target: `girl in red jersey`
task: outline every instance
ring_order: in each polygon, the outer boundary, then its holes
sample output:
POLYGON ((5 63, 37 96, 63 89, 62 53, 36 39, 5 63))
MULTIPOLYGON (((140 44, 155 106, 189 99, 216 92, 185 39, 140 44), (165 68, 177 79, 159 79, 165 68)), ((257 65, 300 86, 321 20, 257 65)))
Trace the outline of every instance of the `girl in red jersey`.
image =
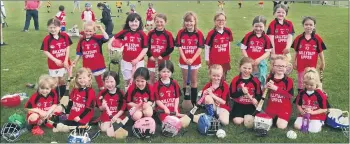
POLYGON ((139 67, 135 72, 133 77, 134 81, 127 91, 126 96, 127 107, 129 111, 132 109, 134 109, 130 111, 135 111, 133 115, 131 116, 134 121, 136 121, 143 117, 150 117, 153 115, 153 111, 152 106, 154 101, 153 94, 153 90, 150 84, 146 83, 149 79, 149 71, 144 67, 139 67))
POLYGON ((158 60, 158 64, 163 60, 169 60, 170 58, 170 54, 173 52, 174 48, 174 40, 173 36, 171 32, 167 30, 165 30, 165 26, 167 22, 167 18, 166 15, 162 14, 157 14, 155 17, 154 21, 155 21, 156 28, 152 30, 148 33, 148 46, 149 48, 147 54, 148 57, 147 66, 150 72, 150 79, 149 83, 154 85, 154 82, 159 80, 155 80, 155 62, 156 58, 158 60))
POLYGON ((313 133, 317 133, 321 131, 323 126, 326 119, 326 113, 328 108, 329 108, 327 104, 327 98, 324 94, 320 88, 321 84, 319 77, 319 75, 316 69, 311 67, 306 67, 303 81, 305 88, 306 89, 301 90, 298 95, 296 99, 296 102, 297 108, 300 114, 298 116, 293 126, 297 129, 301 129, 302 123, 303 115, 307 113, 310 114, 310 118, 308 131, 313 133))
POLYGON ((205 41, 205 59, 208 66, 212 65, 213 64, 220 64, 223 68, 224 75, 223 76, 223 80, 226 80, 227 71, 231 70, 230 63, 230 45, 233 40, 233 35, 230 29, 226 27, 225 28, 226 22, 226 17, 224 13, 218 13, 214 16, 215 28, 209 31, 205 41))
POLYGON ((288 12, 288 7, 282 4, 279 4, 274 7, 274 11, 273 13, 276 18, 272 21, 270 23, 266 34, 270 37, 271 44, 273 48, 272 52, 271 50, 272 55, 277 54, 282 54, 287 55, 290 59, 290 55, 289 51, 292 44, 293 39, 294 31, 293 23, 285 18, 287 16, 288 12))
POLYGON ((64 79, 63 77, 66 72, 66 69, 68 69, 70 64, 69 53, 69 49, 72 42, 70 38, 66 33, 62 32, 60 32, 61 26, 61 22, 55 18, 51 18, 47 23, 49 33, 50 34, 44 37, 42 44, 41 49, 48 58, 47 60, 48 64, 49 71, 49 75, 57 79, 58 83, 57 92, 59 96, 63 96, 64 93, 66 88, 64 79))
POLYGON ((78 43, 76 50, 76 55, 77 55, 73 63, 75 65, 80 58, 81 57, 83 57, 83 67, 88 68, 92 71, 92 73, 94 76, 97 83, 98 87, 100 90, 104 89, 102 78, 102 75, 105 71, 106 66, 105 64, 103 55, 102 50, 102 44, 107 42, 109 38, 108 34, 105 31, 101 25, 95 25, 95 23, 91 21, 87 21, 89 22, 84 23, 84 33, 83 37, 81 37, 78 43), (103 35, 99 35, 95 34, 97 29, 101 31, 103 35))
POLYGON ((267 80, 266 88, 268 88, 269 92, 268 100, 266 109, 265 110, 266 114, 273 118, 277 117, 277 121, 276 123, 277 127, 281 129, 285 129, 287 127, 290 116, 292 112, 292 107, 291 100, 293 96, 294 92, 293 83, 293 79, 285 75, 287 68, 288 60, 286 56, 282 55, 276 55, 270 60, 272 60, 271 65, 272 69, 270 74, 267 80))
POLYGON ((166 60, 161 62, 159 66, 160 78, 154 85, 153 87, 154 91, 154 97, 156 101, 157 106, 156 109, 158 110, 163 109, 165 113, 158 114, 161 121, 163 121, 167 115, 168 116, 171 112, 175 112, 179 117, 180 112, 179 103, 181 92, 180 88, 176 80, 172 79, 171 76, 174 72, 174 68, 173 64, 170 60, 166 60))
POLYGON ((254 60, 253 71, 253 76, 258 77, 263 87, 265 84, 267 73, 267 65, 266 58, 268 58, 270 54, 272 46, 271 45, 269 37, 265 34, 264 29, 265 29, 266 21, 265 17, 261 16, 256 16, 253 20, 253 31, 246 34, 244 38, 242 39, 241 44, 242 55, 245 57, 249 57, 253 59, 254 60))
POLYGON ((230 96, 229 95, 229 87, 227 83, 222 79, 223 74, 223 70, 222 66, 217 64, 214 64, 210 66, 209 70, 210 82, 207 83, 202 90, 203 91, 202 96, 205 96, 205 100, 204 103, 207 110, 208 112, 211 109, 215 110, 215 112, 217 115, 220 122, 224 125, 228 125, 229 123, 229 110, 230 112, 229 100, 230 96))
POLYGON ((148 50, 148 42, 146 34, 143 31, 143 23, 140 15, 136 13, 131 13, 133 14, 129 14, 126 20, 123 30, 122 30, 115 35, 110 41, 108 47, 110 50, 112 47, 112 43, 115 39, 119 39, 122 40, 123 46, 124 47, 123 52, 123 56, 121 62, 121 69, 125 83, 126 89, 130 81, 131 77, 133 76, 132 71, 140 67, 144 67, 144 57, 146 54, 148 50))
POLYGON ((192 105, 195 105, 197 97, 198 75, 198 70, 201 66, 201 59, 200 55, 202 50, 204 47, 204 37, 202 32, 197 28, 198 24, 197 20, 197 16, 194 12, 188 11, 190 12, 186 12, 183 18, 183 27, 180 31, 179 29, 175 42, 176 46, 178 47, 180 56, 179 59, 180 66, 182 70, 183 84, 184 89, 183 87, 184 94, 186 90, 185 85, 186 87, 186 82, 188 78, 188 70, 190 67, 191 71, 191 94, 190 92, 191 97, 192 98, 188 97, 183 98, 186 100, 190 100, 191 98, 192 105))
POLYGON ((103 78, 104 84, 106 89, 99 92, 98 97, 97 104, 99 108, 102 112, 100 117, 102 122, 101 126, 100 124, 101 131, 106 132, 108 136, 109 132, 113 132, 110 136, 114 136, 114 130, 112 126, 112 123, 119 121, 124 118, 124 117, 123 113, 126 108, 126 103, 123 97, 124 96, 124 92, 116 86, 119 85, 119 76, 116 72, 112 71, 109 71, 104 73, 103 78))
POLYGON ((68 103, 67 110, 69 114, 68 118, 65 124, 68 125, 84 125, 88 123, 92 118, 94 114, 94 110, 96 102, 96 98, 94 89, 90 86, 92 86, 92 73, 90 69, 86 68, 80 68, 77 72, 75 78, 75 85, 70 94, 70 98, 68 103))
POLYGON ((148 32, 149 30, 153 29, 154 19, 154 15, 156 14, 156 10, 153 8, 153 4, 152 3, 148 3, 148 9, 146 11, 146 23, 145 27, 148 32))
POLYGON ((308 67, 312 67, 316 68, 318 61, 318 56, 320 59, 320 64, 319 68, 320 70, 324 70, 325 66, 325 60, 323 52, 326 48, 325 44, 324 44, 322 39, 319 35, 315 33, 315 28, 316 22, 315 18, 311 17, 305 17, 302 22, 304 29, 304 33, 301 34, 296 37, 292 45, 292 46, 296 52, 293 65, 294 67, 298 72, 298 91, 301 91, 303 88, 302 84, 303 80, 303 73, 305 68, 308 67))
POLYGON ((39 77, 38 86, 38 90, 32 95, 24 106, 28 111, 27 117, 26 117, 29 127, 34 135, 42 135, 44 132, 40 127, 41 124, 45 124, 45 125, 50 128, 54 128, 49 124, 46 119, 51 117, 52 116, 60 116, 63 110, 62 107, 58 106, 59 100, 58 102, 58 97, 57 93, 52 89, 56 86, 56 82, 51 76, 47 75, 43 75, 39 77))
POLYGON ((254 60, 248 57, 243 57, 240 61, 240 74, 234 77, 231 82, 230 87, 230 96, 233 100, 234 104, 230 113, 230 117, 231 117, 234 124, 239 125, 243 123, 247 127, 252 129, 253 123, 250 118, 256 110, 255 105, 257 105, 261 98, 262 93, 261 90, 260 82, 257 78, 252 76, 252 72, 253 68, 254 60))

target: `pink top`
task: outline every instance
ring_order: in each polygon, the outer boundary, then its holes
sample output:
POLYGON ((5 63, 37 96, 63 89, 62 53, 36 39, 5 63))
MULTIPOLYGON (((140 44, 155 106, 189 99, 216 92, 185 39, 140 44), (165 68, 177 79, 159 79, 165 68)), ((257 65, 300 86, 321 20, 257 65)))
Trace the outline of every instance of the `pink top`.
POLYGON ((25 6, 26 10, 34 10, 39 8, 40 2, 39 0, 26 0, 25 2, 25 6))

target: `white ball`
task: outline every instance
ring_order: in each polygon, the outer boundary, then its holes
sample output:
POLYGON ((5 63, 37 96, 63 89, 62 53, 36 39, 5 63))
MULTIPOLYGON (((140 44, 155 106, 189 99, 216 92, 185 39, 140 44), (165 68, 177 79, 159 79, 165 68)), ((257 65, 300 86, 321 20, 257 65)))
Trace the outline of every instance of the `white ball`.
POLYGON ((296 139, 297 137, 296 131, 295 133, 293 130, 291 130, 287 132, 287 137, 290 139, 296 139))
POLYGON ((222 129, 219 129, 216 134, 217 137, 220 138, 224 138, 226 136, 226 132, 222 129))

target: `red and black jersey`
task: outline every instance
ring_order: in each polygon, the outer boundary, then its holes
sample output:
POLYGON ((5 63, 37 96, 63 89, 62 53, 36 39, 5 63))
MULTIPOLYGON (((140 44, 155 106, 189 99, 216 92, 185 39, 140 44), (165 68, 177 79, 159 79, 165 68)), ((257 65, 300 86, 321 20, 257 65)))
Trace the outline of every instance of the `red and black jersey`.
MULTIPOLYGON (((181 48, 186 58, 189 59, 193 57, 199 48, 204 48, 204 38, 203 33, 199 30, 197 29, 196 31, 192 32, 188 32, 187 29, 182 29, 180 30, 179 30, 175 41, 175 45, 180 48, 181 48)), ((201 64, 201 58, 199 55, 198 58, 191 64, 193 65, 197 65, 201 64)), ((179 59, 180 64, 185 65, 187 65, 180 56, 179 59)))
MULTIPOLYGON (((246 50, 248 57, 253 58, 251 59, 255 60, 260 57, 267 51, 271 51, 272 46, 269 37, 264 33, 260 36, 262 37, 257 37, 257 36, 254 31, 247 33, 243 39, 242 38, 241 44, 242 44, 244 49, 246 50)), ((242 46, 241 47, 242 49, 242 46)))
MULTIPOLYGON (((55 39, 52 34, 47 35, 43 40, 41 48, 42 51, 46 51, 48 52, 54 57, 62 61, 62 63, 64 62, 66 55, 67 47, 69 47, 72 43, 71 39, 70 38, 66 33, 62 32, 61 32, 57 35, 59 36, 58 39, 55 39)), ((59 69, 64 67, 62 66, 57 66, 55 62, 48 58, 48 68, 51 69, 59 69)))
POLYGON ((249 79, 243 79, 241 74, 239 74, 232 79, 230 86, 230 95, 232 99, 233 97, 234 102, 241 104, 252 104, 252 102, 250 99, 245 97, 243 92, 242 89, 242 83, 247 89, 249 94, 258 101, 260 101, 262 95, 261 84, 258 78, 254 77, 251 75, 249 79))
MULTIPOLYGON (((313 111, 315 111, 319 109, 325 109, 329 108, 327 104, 327 97, 321 90, 317 89, 318 90, 315 90, 313 94, 309 95, 305 92, 307 91, 305 90, 300 91, 296 99, 297 105, 301 106, 304 109, 310 108, 313 111)), ((311 115, 310 118, 312 120, 326 120, 326 115, 325 113, 321 113, 323 114, 311 115)), ((302 117, 301 114, 300 116, 302 117)))
POLYGON ((219 33, 216 29, 211 29, 213 30, 209 31, 205 41, 205 44, 209 46, 210 47, 209 56, 209 60, 210 64, 222 64, 229 63, 230 61, 230 42, 234 41, 233 40, 233 35, 230 29, 226 27, 223 29, 223 33, 219 33))
POLYGON ((80 119, 79 123, 85 124, 89 122, 93 116, 94 114, 94 108, 96 103, 96 99, 95 92, 92 88, 88 87, 89 88, 76 88, 72 89, 72 91, 70 95, 70 101, 68 105, 68 110, 70 110, 70 114, 69 115, 68 120, 74 120, 75 117, 79 116, 81 120, 80 119))
MULTIPOLYGON (((169 60, 170 54, 173 52, 174 48, 174 40, 173 36, 171 32, 166 30, 161 31, 157 31, 155 28, 148 33, 148 49, 147 55, 149 59, 152 56, 156 58, 160 56, 164 59, 162 60, 169 60)), ((155 62, 148 59, 147 66, 149 68, 154 68, 155 66, 155 62)))
MULTIPOLYGON (((99 92, 98 96, 97 105, 99 107, 103 106, 102 105, 103 100, 105 100, 107 103, 107 105, 112 113, 114 113, 111 115, 114 115, 118 113, 120 111, 124 111, 126 108, 126 102, 124 98, 124 93, 121 89, 117 88, 116 93, 112 94, 110 93, 108 89, 103 90, 99 92)), ((106 111, 103 111, 101 115, 108 115, 106 111)))
POLYGON ((42 95, 37 92, 36 92, 31 96, 27 102, 24 107, 29 109, 36 108, 40 109, 44 111, 48 111, 51 107, 52 105, 57 104, 58 104, 58 96, 56 92, 52 91, 51 91, 46 97, 42 95))
POLYGON ((141 30, 137 31, 127 30, 122 30, 113 37, 116 39, 121 39, 124 47, 123 54, 123 60, 130 62, 138 56, 141 52, 143 48, 147 48, 148 44, 146 43, 148 42, 146 34, 141 30))
POLYGON ((278 79, 274 78, 274 74, 270 74, 267 79, 266 82, 266 83, 270 81, 271 80, 273 81, 275 86, 277 86, 277 90, 276 91, 270 90, 269 95, 268 103, 267 106, 276 105, 276 109, 279 105, 291 105, 291 98, 293 97, 294 93, 293 83, 293 79, 285 75, 282 79, 278 79))
POLYGON ((105 64, 104 59, 102 51, 102 44, 109 41, 107 40, 109 39, 104 39, 103 35, 93 35, 92 37, 88 39, 84 37, 79 40, 76 50, 76 54, 80 56, 82 56, 83 62, 83 67, 91 69, 92 72, 95 72, 106 68, 105 64))
MULTIPOLYGON (((159 80, 153 85, 154 95, 155 100, 160 100, 170 111, 174 111, 175 105, 175 99, 180 97, 181 93, 181 92, 180 88, 178 84, 175 80, 171 79, 169 84, 165 84, 160 80, 159 80)), ((162 109, 159 107, 157 107, 157 109, 162 109)))
MULTIPOLYGON (((146 87, 142 90, 140 90, 136 85, 134 81, 133 83, 128 89, 127 93, 125 94, 126 96, 126 102, 128 103, 133 102, 137 104, 141 102, 143 102, 154 101, 153 92, 153 90, 150 84, 146 84, 146 87)), ((130 107, 127 108, 130 109, 130 107)))
POLYGON ((269 25, 266 35, 272 35, 274 36, 275 54, 283 54, 283 50, 286 48, 288 36, 289 34, 294 35, 295 31, 294 30, 293 24, 291 21, 284 19, 282 24, 279 23, 277 18, 275 18, 269 25))
MULTIPOLYGON (((229 95, 229 88, 228 84, 224 81, 223 80, 220 84, 220 86, 213 91, 213 94, 222 99, 227 103, 223 104, 219 104, 221 105, 218 107, 222 108, 227 109, 225 110, 230 111, 229 100, 230 96, 229 95)), ((202 92, 204 92, 204 91, 212 86, 212 82, 208 82, 204 87, 202 90, 202 92)), ((203 93, 202 94, 203 97, 203 93)))
POLYGON ((292 45, 292 46, 296 52, 297 58, 297 68, 298 72, 302 72, 307 67, 312 67, 316 68, 317 64, 318 57, 319 56, 317 55, 327 49, 321 37, 313 32, 311 35, 311 39, 307 40, 305 37, 305 33, 298 35, 295 39, 292 45))

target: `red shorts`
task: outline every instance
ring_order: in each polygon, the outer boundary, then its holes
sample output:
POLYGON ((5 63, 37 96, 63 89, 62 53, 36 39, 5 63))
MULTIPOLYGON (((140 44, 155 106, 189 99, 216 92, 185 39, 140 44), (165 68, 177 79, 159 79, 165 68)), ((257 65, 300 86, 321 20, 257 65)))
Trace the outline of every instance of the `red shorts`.
MULTIPOLYGON (((106 112, 102 112, 101 116, 100 117, 101 122, 107 122, 111 121, 111 120, 107 114, 106 112)), ((125 116, 123 113, 119 118, 123 120, 125 117, 125 116)), ((115 113, 113 113, 113 115, 117 114, 117 112, 115 113)))
MULTIPOLYGON (((231 68, 230 63, 227 63, 223 64, 218 64, 222 66, 224 72, 229 71, 231 68)), ((209 68, 211 65, 213 64, 209 64, 209 68)))
POLYGON ((290 108, 285 108, 281 109, 281 107, 269 106, 267 106, 265 110, 265 113, 269 115, 272 119, 273 118, 276 116, 281 119, 286 120, 288 122, 290 118, 292 111, 292 106, 288 107, 290 108))
POLYGON ((259 2, 260 5, 264 4, 264 2, 259 2))

